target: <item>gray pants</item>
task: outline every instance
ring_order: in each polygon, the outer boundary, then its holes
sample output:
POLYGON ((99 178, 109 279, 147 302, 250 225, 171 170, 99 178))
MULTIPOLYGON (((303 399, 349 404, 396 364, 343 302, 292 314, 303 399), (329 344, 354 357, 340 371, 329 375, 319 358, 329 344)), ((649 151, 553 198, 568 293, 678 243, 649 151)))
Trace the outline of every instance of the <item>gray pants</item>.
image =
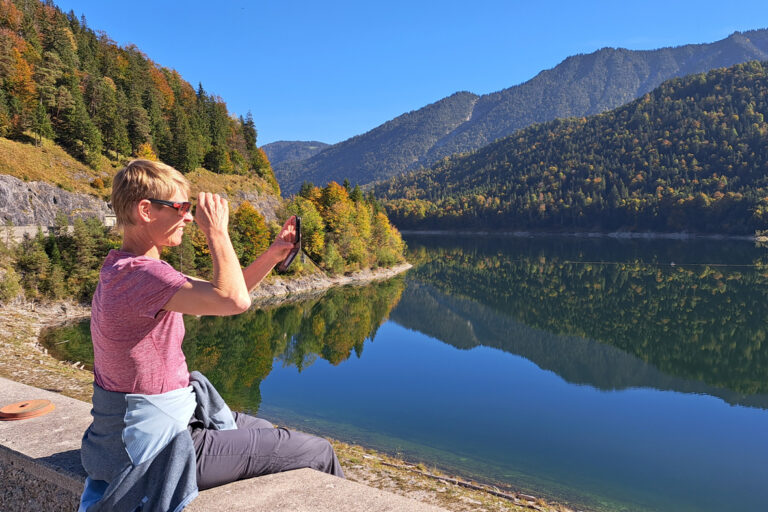
POLYGON ((247 478, 307 467, 335 475, 343 478, 344 474, 332 447, 328 441, 319 437, 282 428, 274 428, 270 422, 241 413, 233 412, 238 429, 221 431, 201 428, 193 422, 189 426, 196 453, 198 489, 202 490, 247 478))

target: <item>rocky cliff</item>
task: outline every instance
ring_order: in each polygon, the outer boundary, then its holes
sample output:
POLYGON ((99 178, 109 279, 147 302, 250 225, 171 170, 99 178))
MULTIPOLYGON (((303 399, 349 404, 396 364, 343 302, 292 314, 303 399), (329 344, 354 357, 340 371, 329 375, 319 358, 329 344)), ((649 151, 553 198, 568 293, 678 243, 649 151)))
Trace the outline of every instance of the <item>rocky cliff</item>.
MULTIPOLYGON (((104 200, 90 195, 70 192, 44 182, 25 182, 12 176, 0 174, 0 223, 4 224, 9 221, 15 226, 54 226, 57 213, 64 213, 71 223, 75 218, 85 218, 95 216, 104 222, 106 216, 113 213, 104 200)), ((277 196, 237 190, 230 199, 234 206, 245 200, 249 201, 265 218, 268 222, 277 220, 276 210, 280 207, 280 200, 277 196)))
POLYGON ((5 223, 9 221, 15 226, 27 226, 31 225, 54 226, 56 216, 59 212, 66 214, 70 222, 77 218, 85 218, 95 216, 104 221, 106 215, 112 214, 105 201, 99 198, 83 194, 73 193, 44 182, 25 182, 10 175, 0 175, 0 222, 5 223))
MULTIPOLYGON (((256 192, 248 191, 237 191, 228 199, 232 204, 233 209, 242 202, 247 200, 257 210, 262 214, 267 222, 278 221, 277 212, 281 204, 280 197, 270 194, 260 194, 256 192)), ((226 197, 228 194, 221 194, 226 197)))

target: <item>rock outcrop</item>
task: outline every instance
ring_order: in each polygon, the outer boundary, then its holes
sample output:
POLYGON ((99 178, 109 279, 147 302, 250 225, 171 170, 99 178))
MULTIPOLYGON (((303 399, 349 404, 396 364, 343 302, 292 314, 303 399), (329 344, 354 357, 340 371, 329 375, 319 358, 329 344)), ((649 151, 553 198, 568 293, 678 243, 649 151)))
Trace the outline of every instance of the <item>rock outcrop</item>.
POLYGON ((71 223, 75 218, 84 218, 96 216, 103 222, 106 216, 111 214, 111 210, 105 201, 99 198, 83 194, 69 192, 44 182, 25 182, 10 175, 0 175, 0 222, 5 223, 9 221, 15 226, 54 226, 57 214, 64 213, 71 223))
MULTIPOLYGON (((106 216, 114 215, 104 200, 85 194, 69 192, 45 182, 25 182, 12 176, 0 174, 0 225, 10 222, 15 226, 54 226, 56 215, 64 212, 70 223, 76 218, 98 217, 103 223, 106 216)), ((230 199, 234 207, 244 200, 248 200, 265 218, 269 222, 278 220, 276 212, 280 205, 280 199, 273 195, 239 191, 230 199)))
POLYGON ((254 192, 239 191, 230 199, 233 209, 242 202, 246 200, 257 210, 262 214, 267 222, 278 221, 277 215, 277 211, 281 204, 280 200, 277 196, 269 194, 261 194, 254 192))

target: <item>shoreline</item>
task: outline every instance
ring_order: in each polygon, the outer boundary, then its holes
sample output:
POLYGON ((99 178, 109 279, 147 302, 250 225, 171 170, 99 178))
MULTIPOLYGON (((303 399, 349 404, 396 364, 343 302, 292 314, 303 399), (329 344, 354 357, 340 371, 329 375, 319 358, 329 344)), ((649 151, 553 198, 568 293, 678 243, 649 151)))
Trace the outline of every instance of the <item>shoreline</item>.
POLYGON ((322 294, 330 288, 350 285, 357 286, 391 278, 412 268, 411 264, 406 262, 392 267, 384 267, 376 269, 370 269, 354 272, 348 275, 332 276, 319 272, 293 277, 288 279, 279 277, 268 278, 250 293, 253 304, 259 306, 276 305, 314 297, 322 294))
POLYGON ((402 235, 449 236, 497 236, 527 238, 548 237, 593 238, 630 239, 655 239, 678 240, 737 240, 759 242, 768 242, 768 237, 764 236, 746 235, 704 234, 685 232, 668 233, 658 232, 629 232, 625 231, 609 232, 558 232, 516 231, 481 231, 459 230, 399 230, 402 235))
MULTIPOLYGON (((572 509, 522 493, 500 493, 499 489, 456 478, 419 463, 414 463, 332 438, 333 445, 349 479, 360 483, 406 496, 457 512, 482 511, 521 511, 532 510, 564 512, 572 509)), ((70 301, 42 304, 16 300, 0 308, 0 376, 29 385, 58 393, 87 402, 91 402, 93 373, 83 368, 81 362, 55 360, 40 343, 39 339, 42 329, 72 322, 90 316, 90 307, 70 301)), ((359 272, 351 275, 332 278, 325 276, 301 276, 288 280, 277 278, 261 285, 262 293, 252 294, 255 306, 271 306, 315 296, 334 286, 358 285, 395 276, 409 269, 410 263, 390 268, 359 272), (270 293, 276 293, 275 297, 266 297, 270 293)))

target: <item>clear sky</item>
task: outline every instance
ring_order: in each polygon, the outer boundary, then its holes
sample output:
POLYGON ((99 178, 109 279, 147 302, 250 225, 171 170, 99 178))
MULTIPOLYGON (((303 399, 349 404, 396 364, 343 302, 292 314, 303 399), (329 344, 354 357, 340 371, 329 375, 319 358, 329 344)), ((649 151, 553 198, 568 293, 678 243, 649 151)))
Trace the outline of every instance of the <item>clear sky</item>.
POLYGON ((463 90, 479 94, 494 92, 523 82, 574 54, 589 53, 605 46, 644 49, 717 41, 734 32, 768 27, 768 0, 663 0, 629 1, 407 0, 369 1, 361 0, 179 1, 157 0, 53 0, 63 10, 85 15, 90 28, 104 31, 121 46, 132 43, 160 65, 176 69, 188 81, 224 98, 231 113, 244 115, 251 110, 259 133, 258 145, 281 140, 316 140, 334 143, 365 132, 394 117, 463 90))

